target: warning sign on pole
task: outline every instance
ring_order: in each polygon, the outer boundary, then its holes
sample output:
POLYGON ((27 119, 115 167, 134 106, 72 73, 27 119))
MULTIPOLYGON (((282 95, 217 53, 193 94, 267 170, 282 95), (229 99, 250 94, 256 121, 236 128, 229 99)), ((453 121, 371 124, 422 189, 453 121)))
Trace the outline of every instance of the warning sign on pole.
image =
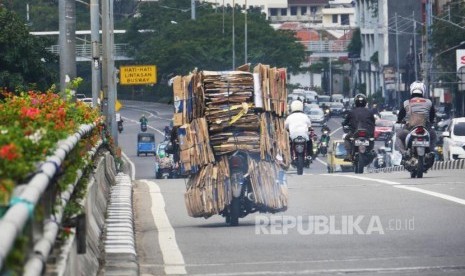
POLYGON ((156 79, 157 74, 155 65, 136 65, 132 66, 120 66, 120 85, 133 85, 154 84, 157 82, 157 77, 156 79))

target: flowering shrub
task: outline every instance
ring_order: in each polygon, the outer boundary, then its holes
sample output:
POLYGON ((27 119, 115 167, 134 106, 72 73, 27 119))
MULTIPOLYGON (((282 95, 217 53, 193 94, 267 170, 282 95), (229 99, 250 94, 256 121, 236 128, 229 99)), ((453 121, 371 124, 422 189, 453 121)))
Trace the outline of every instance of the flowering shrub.
MULTIPOLYGON (((39 162, 45 160, 46 156, 51 155, 56 148, 58 141, 66 138, 70 135, 76 133, 81 124, 89 124, 100 120, 98 109, 92 109, 82 102, 72 102, 68 99, 64 99, 52 91, 44 93, 34 91, 22 92, 19 96, 8 93, 3 93, 4 99, 0 101, 0 200, 4 197, 6 193, 11 193, 11 183, 22 183, 32 173, 36 170, 39 162)), ((98 129, 89 140, 95 143, 99 136, 98 129)))

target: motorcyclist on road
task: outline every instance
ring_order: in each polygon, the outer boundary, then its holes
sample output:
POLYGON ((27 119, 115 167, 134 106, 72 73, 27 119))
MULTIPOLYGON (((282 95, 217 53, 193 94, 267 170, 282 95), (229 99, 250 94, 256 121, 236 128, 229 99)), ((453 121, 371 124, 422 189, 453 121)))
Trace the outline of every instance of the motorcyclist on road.
MULTIPOLYGON (((347 115, 341 125, 346 129, 347 133, 344 138, 344 145, 346 150, 348 154, 345 161, 352 161, 353 158, 352 153, 352 144, 350 139, 358 129, 365 129, 367 132, 369 137, 374 137, 375 118, 371 110, 366 108, 367 102, 366 96, 362 94, 357 94, 354 99, 355 106, 347 115)), ((374 145, 370 145, 371 150, 374 145)))
POLYGON ((141 124, 145 124, 143 123, 147 124, 148 122, 148 120, 145 116, 145 114, 143 114, 139 121, 140 121, 141 124))
POLYGON ((291 114, 286 118, 285 122, 285 126, 288 130, 290 135, 291 142, 300 135, 307 141, 307 158, 311 158, 313 149, 312 148, 312 142, 309 136, 309 130, 311 127, 311 121, 307 115, 303 111, 303 104, 300 100, 296 100, 291 103, 291 114))
POLYGON ((328 127, 326 123, 324 123, 321 130, 323 134, 324 131, 327 131, 328 132, 328 136, 331 131, 329 127, 328 127))
POLYGON ((422 81, 415 81, 410 86, 410 90, 411 96, 409 100, 404 101, 398 114, 397 123, 402 123, 405 121, 405 126, 397 132, 396 143, 396 148, 401 152, 404 161, 408 158, 405 146, 405 139, 410 131, 417 126, 424 126, 428 131, 430 135, 430 152, 434 152, 434 147, 436 139, 436 133, 432 128, 435 117, 435 110, 431 100, 424 98, 424 94, 426 90, 426 87, 422 81))

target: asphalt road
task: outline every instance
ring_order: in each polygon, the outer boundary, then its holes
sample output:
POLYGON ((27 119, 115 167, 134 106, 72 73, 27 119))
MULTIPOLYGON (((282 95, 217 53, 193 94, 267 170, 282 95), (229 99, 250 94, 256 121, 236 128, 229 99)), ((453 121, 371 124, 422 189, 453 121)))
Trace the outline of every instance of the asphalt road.
MULTIPOLYGON (((290 204, 287 211, 279 214, 253 214, 241 219, 239 227, 228 227, 220 215, 205 219, 188 217, 184 202, 185 179, 165 180, 155 180, 153 171, 154 157, 137 157, 135 153, 137 132, 139 127, 137 122, 143 110, 154 115, 149 118, 149 129, 156 133, 169 123, 171 107, 149 103, 123 103, 124 107, 121 112, 125 121, 125 129, 119 138, 119 145, 134 164, 136 171, 134 186, 134 203, 137 249, 141 275, 325 275, 349 274, 354 275, 465 275, 465 171, 454 170, 429 172, 421 179, 410 179, 408 173, 372 174, 356 175, 352 173, 336 174, 326 174, 325 158, 312 164, 301 177, 290 171, 288 178, 290 204)), ((331 120, 328 126, 334 131, 339 127, 337 120, 331 120)))

